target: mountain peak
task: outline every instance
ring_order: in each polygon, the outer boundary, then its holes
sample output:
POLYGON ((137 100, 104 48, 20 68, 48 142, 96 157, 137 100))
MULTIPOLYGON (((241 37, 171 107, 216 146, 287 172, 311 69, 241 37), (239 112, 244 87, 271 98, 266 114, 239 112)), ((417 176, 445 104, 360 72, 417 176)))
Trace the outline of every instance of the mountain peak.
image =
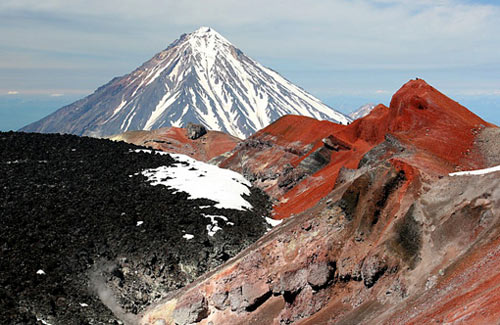
POLYGON ((213 33, 218 33, 210 27, 206 26, 201 26, 201 27, 194 31, 193 33, 199 34, 203 34, 212 32, 213 33))
POLYGON ((102 137, 121 133, 131 130, 150 130, 170 126, 183 127, 190 123, 201 124, 210 130, 222 131, 240 138, 245 138, 284 115, 291 114, 308 116, 313 118, 347 124, 351 119, 334 110, 284 78, 274 71, 263 66, 247 56, 211 27, 201 27, 189 34, 185 34, 130 74, 114 79, 86 98, 63 108, 42 120, 23 128, 24 131, 48 132, 59 132, 102 137))
POLYGON ((210 27, 202 26, 188 35, 188 39, 191 38, 211 38, 231 44, 230 42, 219 33, 212 28, 210 27))
POLYGON ((193 32, 187 35, 185 42, 189 43, 194 52, 203 55, 210 56, 214 56, 221 51, 228 52, 229 48, 234 47, 229 41, 211 27, 202 26, 193 32))

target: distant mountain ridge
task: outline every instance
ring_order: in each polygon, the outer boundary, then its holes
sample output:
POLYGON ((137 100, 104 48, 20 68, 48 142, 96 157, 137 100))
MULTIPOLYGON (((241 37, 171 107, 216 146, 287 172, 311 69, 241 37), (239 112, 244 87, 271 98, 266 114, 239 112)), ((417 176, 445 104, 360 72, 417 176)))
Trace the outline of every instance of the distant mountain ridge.
POLYGON ((372 111, 375 106, 374 104, 369 103, 360 107, 356 110, 350 113, 349 116, 351 118, 354 120, 361 118, 367 115, 372 111))
POLYGON ((291 114, 302 115, 324 120, 347 124, 350 118, 334 110, 300 88, 294 85, 274 71, 264 67, 244 54, 221 35, 209 27, 202 27, 192 33, 184 34, 165 49, 131 73, 124 76, 115 78, 87 97, 62 108, 41 120, 24 127, 21 131, 36 132, 55 132, 94 136, 104 136, 122 133, 129 130, 150 130, 168 126, 183 127, 190 122, 202 124, 209 129, 222 131, 241 138, 245 138, 284 115, 291 114))

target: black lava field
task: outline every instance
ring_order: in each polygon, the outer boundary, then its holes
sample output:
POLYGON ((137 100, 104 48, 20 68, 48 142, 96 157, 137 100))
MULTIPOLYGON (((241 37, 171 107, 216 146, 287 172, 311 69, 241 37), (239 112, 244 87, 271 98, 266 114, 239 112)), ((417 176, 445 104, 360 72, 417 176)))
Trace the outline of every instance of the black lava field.
POLYGON ((188 194, 175 191, 164 186, 151 186, 140 173, 145 169, 171 165, 175 161, 168 155, 134 152, 138 147, 120 142, 67 135, 19 133, 0 133, 0 324, 119 324, 136 323, 138 314, 147 306, 163 298, 171 291, 184 286, 202 274, 227 260, 252 243, 266 232, 264 217, 269 211, 268 197, 259 190, 252 189, 252 194, 245 199, 255 207, 250 212, 215 208, 215 202, 204 199, 188 200, 188 194), (223 215, 234 225, 220 223, 222 230, 209 237, 206 228, 210 221, 202 214, 223 215), (193 234, 195 238, 188 240, 182 237, 186 234, 193 234))

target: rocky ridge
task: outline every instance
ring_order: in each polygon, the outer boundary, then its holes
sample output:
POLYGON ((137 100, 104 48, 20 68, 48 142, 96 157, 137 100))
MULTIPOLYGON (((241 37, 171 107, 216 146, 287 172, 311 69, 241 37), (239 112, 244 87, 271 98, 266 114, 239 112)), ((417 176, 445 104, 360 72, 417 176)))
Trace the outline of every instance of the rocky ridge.
POLYGON ((299 213, 313 206, 328 193, 332 190, 339 174, 344 168, 357 169, 375 159, 388 159, 394 154, 399 152, 401 158, 388 160, 393 164, 408 164, 431 170, 437 173, 484 167, 485 159, 475 146, 475 140, 481 132, 485 132, 494 126, 481 119, 422 80, 412 80, 406 84, 393 96, 390 106, 377 105, 368 116, 354 121, 349 125, 342 125, 299 116, 286 116, 260 131, 240 144, 220 162, 219 166, 232 169, 243 174, 275 199, 275 218, 280 219, 299 213), (329 143, 335 143, 336 147, 332 147, 329 143))
POLYGON ((207 161, 220 156, 234 149, 242 140, 222 132, 209 130, 202 134, 194 132, 194 138, 189 136, 189 132, 188 128, 167 127, 149 131, 130 131, 109 137, 109 139, 116 141, 121 141, 151 148, 165 152, 184 154, 201 161, 207 161))

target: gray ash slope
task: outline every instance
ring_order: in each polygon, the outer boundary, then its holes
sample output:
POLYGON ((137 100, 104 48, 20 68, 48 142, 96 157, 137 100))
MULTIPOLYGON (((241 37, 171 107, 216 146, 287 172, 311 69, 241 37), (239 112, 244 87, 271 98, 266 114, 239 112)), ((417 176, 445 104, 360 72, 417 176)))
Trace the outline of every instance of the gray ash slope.
POLYGON ((324 120, 347 124, 351 119, 327 106, 301 88, 294 85, 274 71, 263 66, 250 58, 211 28, 203 27, 192 33, 183 35, 166 49, 158 54, 131 73, 114 79, 87 97, 63 108, 41 120, 24 127, 21 131, 52 133, 67 133, 100 137, 118 134, 131 130, 148 130, 171 126, 184 127, 190 122, 201 124, 211 130, 223 131, 239 138, 245 138, 268 125, 282 116, 289 114, 302 115, 324 120))
POLYGON ((215 202, 204 199, 188 199, 188 194, 170 189, 164 186, 151 186, 139 172, 145 169, 174 164, 174 160, 167 155, 132 152, 139 147, 127 144, 70 135, 52 135, 0 132, 0 324, 34 324, 40 319, 51 324, 85 324, 118 323, 118 319, 134 324, 136 314, 149 304, 159 299, 169 291, 182 287, 206 271, 222 263, 259 238, 267 229, 262 217, 270 209, 267 196, 254 188, 246 199, 254 208, 248 211, 215 208, 215 202), (222 215, 235 225, 220 222, 221 230, 212 237, 207 234, 206 227, 208 222, 204 214, 222 215), (187 240, 182 236, 187 233, 196 234, 193 239, 187 240), (36 274, 41 269, 46 274, 36 274))

